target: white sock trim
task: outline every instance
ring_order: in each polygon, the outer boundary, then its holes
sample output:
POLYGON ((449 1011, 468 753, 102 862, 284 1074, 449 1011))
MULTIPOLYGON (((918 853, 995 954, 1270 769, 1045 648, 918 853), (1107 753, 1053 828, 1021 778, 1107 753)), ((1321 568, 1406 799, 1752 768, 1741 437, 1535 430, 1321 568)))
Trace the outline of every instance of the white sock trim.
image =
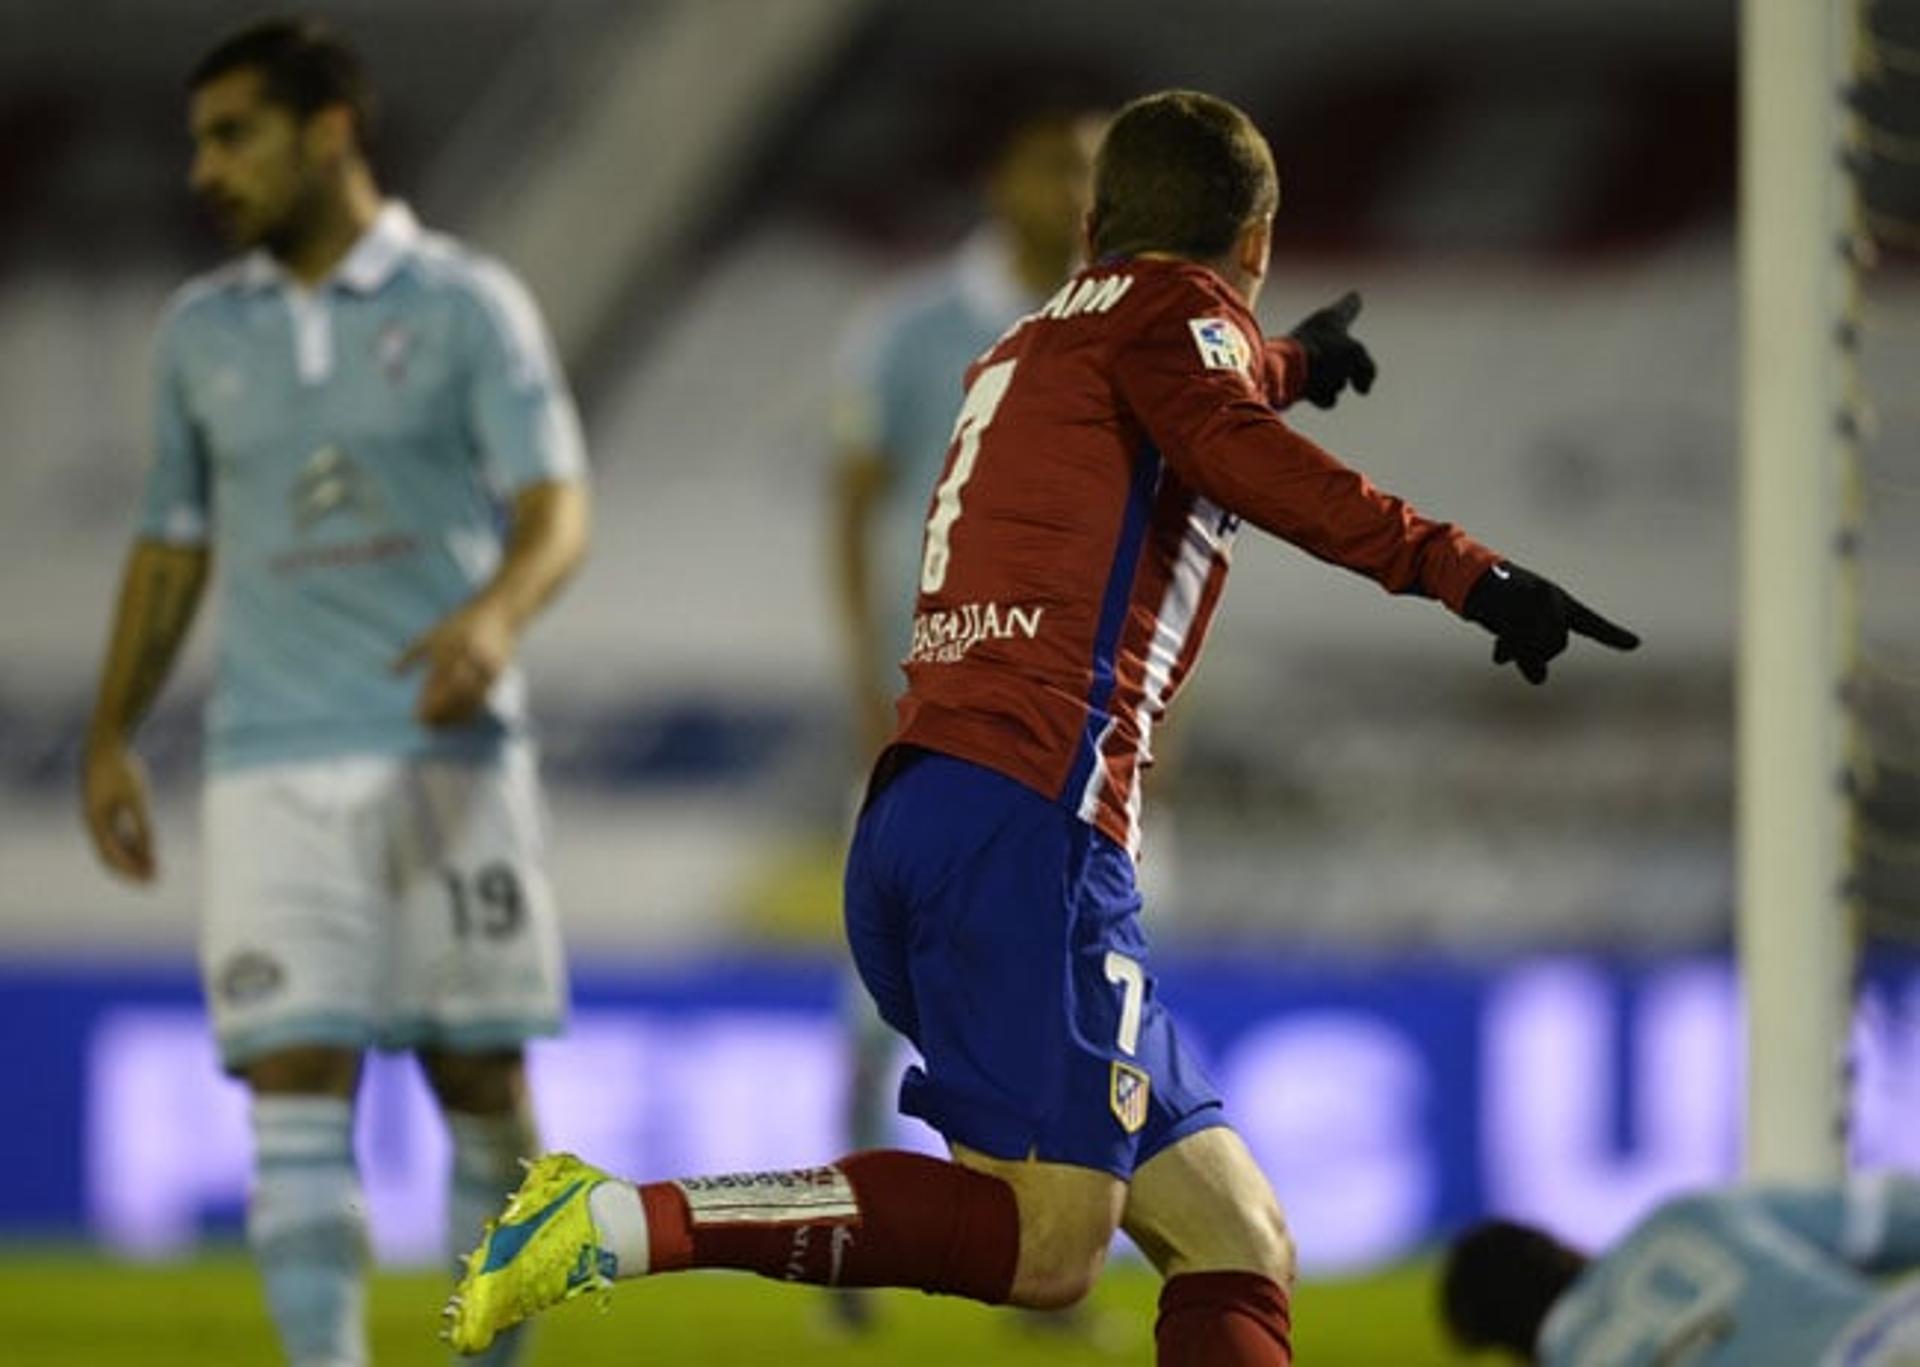
POLYGON ((251 1115, 256 1128, 320 1128, 351 1127, 353 1105, 349 1100, 330 1096, 290 1094, 254 1095, 251 1100, 251 1115))
POLYGON ((644 1206, 637 1188, 627 1182, 607 1181, 596 1185, 588 1195, 588 1204, 601 1248, 613 1254, 616 1264, 614 1275, 621 1280, 648 1274, 650 1261, 649 1230, 644 1206))
POLYGON ((253 1097, 250 1115, 257 1167, 270 1167, 282 1164, 309 1164, 331 1161, 350 1166, 353 1161, 353 1105, 347 1100, 333 1097, 298 1095, 267 1095, 253 1097))
POLYGON ((350 1109, 344 1101, 312 1105, 312 1099, 265 1098, 256 1108, 257 1163, 246 1223, 248 1240, 264 1282, 268 1308, 288 1359, 295 1363, 363 1367, 367 1361, 363 1276, 367 1252, 365 1211, 351 1150, 350 1109))

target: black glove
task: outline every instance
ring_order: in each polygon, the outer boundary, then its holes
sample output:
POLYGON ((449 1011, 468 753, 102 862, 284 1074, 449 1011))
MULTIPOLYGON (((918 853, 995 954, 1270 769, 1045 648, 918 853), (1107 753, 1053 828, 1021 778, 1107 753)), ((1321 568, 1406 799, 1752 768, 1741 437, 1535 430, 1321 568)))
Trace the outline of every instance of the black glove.
POLYGON ((1633 650, 1640 642, 1635 634, 1605 619, 1549 580, 1508 562, 1490 567, 1473 585, 1463 605, 1462 616, 1487 628, 1496 638, 1492 661, 1497 664, 1512 662, 1530 683, 1541 684, 1547 679, 1547 663, 1565 650, 1572 632, 1618 650, 1633 650))
POLYGON ((1334 304, 1310 314, 1290 331, 1289 336, 1301 344, 1308 360, 1304 397, 1323 410, 1333 407, 1341 391, 1349 383, 1358 394, 1368 394, 1378 371, 1365 346, 1349 335, 1348 329, 1361 311, 1362 301, 1360 294, 1351 290, 1334 304))

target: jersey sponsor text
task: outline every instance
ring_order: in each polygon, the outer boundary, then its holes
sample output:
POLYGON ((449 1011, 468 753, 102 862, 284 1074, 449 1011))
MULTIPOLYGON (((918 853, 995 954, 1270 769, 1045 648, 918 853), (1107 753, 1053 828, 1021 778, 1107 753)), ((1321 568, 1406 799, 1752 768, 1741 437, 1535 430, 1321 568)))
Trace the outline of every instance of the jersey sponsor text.
POLYGON ((916 613, 909 661, 916 663, 949 663, 957 661, 981 641, 1032 640, 1038 638, 1044 609, 1035 605, 1024 607, 990 602, 968 602, 953 608, 916 613))

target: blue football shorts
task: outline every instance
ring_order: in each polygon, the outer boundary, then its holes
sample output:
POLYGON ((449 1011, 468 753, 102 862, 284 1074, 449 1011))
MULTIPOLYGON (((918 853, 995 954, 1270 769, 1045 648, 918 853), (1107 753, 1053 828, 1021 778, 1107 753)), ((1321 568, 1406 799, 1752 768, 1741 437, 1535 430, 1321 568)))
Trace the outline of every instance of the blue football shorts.
POLYGON ((909 1069, 900 1087, 900 1110, 922 1119, 951 1142, 1004 1159, 1028 1158, 1103 1170, 1127 1180, 1139 1165, 1188 1134, 1226 1122, 1218 1089, 1182 1045, 1175 1023, 1156 996, 1131 859, 1120 846, 1054 802, 994 770, 934 752, 897 751, 859 819, 845 873, 845 918, 854 962, 882 1017, 916 1046, 925 1064, 909 1069))

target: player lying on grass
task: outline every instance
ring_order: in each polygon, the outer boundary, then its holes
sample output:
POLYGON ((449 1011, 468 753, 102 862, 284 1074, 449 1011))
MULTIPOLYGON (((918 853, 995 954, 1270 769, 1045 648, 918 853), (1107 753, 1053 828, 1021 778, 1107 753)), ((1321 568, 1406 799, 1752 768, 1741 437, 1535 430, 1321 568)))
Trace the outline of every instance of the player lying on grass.
POLYGON ((1500 1349, 1543 1367, 1628 1367, 1685 1362, 1690 1367, 1880 1367, 1920 1363, 1920 1280, 1887 1287, 1874 1276, 1920 1268, 1920 1185, 1908 1177, 1858 1177, 1843 1186, 1733 1190, 1690 1196, 1665 1204, 1605 1253, 1589 1257, 1536 1228, 1504 1221, 1483 1223, 1455 1241, 1442 1277, 1443 1311, 1449 1330, 1464 1347, 1500 1349))
POLYGON ((924 1061, 903 1079, 900 1105, 946 1137, 954 1160, 869 1150, 816 1169, 629 1185, 565 1155, 541 1160, 477 1252, 449 1310, 453 1343, 468 1350, 543 1307, 616 1278, 724 1266, 811 1284, 904 1286, 1033 1308, 1073 1304, 1094 1282, 1116 1229, 1124 1228, 1166 1278, 1155 1335, 1161 1367, 1269 1367, 1290 1363, 1292 1246, 1278 1203, 1154 990, 1134 873, 1141 779, 1153 726, 1194 664, 1227 573, 1229 546, 1242 519, 1395 591, 1434 597, 1493 631, 1496 655, 1538 682, 1572 630, 1624 649, 1636 639, 1449 525, 1425 518, 1287 427, 1275 411, 1300 395, 1330 404, 1346 383, 1371 381, 1372 364, 1344 332, 1350 304, 1269 345, 1250 311, 1267 271, 1277 183, 1268 145, 1241 111, 1205 95, 1173 91, 1133 102, 1113 120, 1098 154, 1086 267, 971 366, 944 474, 929 504, 914 629, 894 739, 877 764, 848 859, 844 912, 854 960, 883 1017, 917 1046, 924 1061))

